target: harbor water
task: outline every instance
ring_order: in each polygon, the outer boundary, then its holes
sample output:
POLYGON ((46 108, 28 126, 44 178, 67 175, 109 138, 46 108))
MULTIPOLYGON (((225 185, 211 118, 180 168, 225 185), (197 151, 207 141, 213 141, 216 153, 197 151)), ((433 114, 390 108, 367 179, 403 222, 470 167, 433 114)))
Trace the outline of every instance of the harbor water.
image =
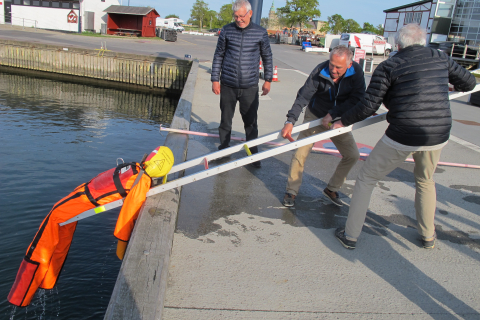
POLYGON ((7 296, 14 281, 17 271, 29 245, 42 221, 56 202, 67 195, 77 186, 88 181, 99 173, 116 166, 116 161, 120 158, 127 162, 140 161, 143 155, 163 144, 165 139, 159 132, 159 123, 170 123, 180 97, 163 96, 117 90, 4 73, 0 74, 0 194, 0 319, 103 319, 118 273, 121 263, 116 256, 116 240, 113 233, 119 210, 114 210, 91 217, 78 223, 69 254, 56 286, 53 290, 39 290, 28 307, 20 308, 8 303, 7 296))

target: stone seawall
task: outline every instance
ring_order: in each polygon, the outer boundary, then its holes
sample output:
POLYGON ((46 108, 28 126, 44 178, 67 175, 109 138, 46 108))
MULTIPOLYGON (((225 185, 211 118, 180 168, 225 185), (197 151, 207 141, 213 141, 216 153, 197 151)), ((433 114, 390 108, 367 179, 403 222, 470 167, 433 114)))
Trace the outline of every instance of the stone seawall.
POLYGON ((184 86, 191 67, 192 61, 121 53, 101 49, 95 50, 83 49, 7 40, 0 40, 0 67, 17 68, 40 72, 84 78, 94 79, 98 81, 114 82, 120 84, 129 84, 142 87, 146 89, 181 92, 184 86))

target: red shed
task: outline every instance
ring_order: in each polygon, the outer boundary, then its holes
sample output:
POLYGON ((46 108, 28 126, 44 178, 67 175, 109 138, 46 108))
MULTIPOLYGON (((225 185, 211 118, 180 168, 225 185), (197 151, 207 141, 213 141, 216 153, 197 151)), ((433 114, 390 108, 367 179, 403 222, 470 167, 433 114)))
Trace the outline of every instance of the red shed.
POLYGON ((107 27, 107 34, 114 35, 135 35, 145 37, 155 37, 156 22, 156 18, 160 16, 154 8, 148 7, 140 7, 126 6, 112 5, 103 11, 108 14, 107 27))

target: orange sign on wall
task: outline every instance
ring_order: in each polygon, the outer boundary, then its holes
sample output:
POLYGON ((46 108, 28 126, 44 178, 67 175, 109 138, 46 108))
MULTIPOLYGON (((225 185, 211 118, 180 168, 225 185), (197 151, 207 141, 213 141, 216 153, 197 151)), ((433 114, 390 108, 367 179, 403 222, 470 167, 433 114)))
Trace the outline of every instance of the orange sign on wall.
POLYGON ((77 23, 78 21, 78 17, 76 13, 75 14, 74 10, 71 10, 67 16, 67 22, 70 23, 77 23))

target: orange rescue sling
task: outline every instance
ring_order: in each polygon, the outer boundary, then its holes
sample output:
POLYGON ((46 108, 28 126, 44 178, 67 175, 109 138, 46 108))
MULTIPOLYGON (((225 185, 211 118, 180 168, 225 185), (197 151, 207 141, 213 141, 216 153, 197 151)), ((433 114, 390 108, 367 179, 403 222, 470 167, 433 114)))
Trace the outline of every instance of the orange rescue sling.
POLYGON ((77 222, 72 223, 62 226, 60 224, 85 211, 126 197, 125 201, 118 219, 114 234, 117 238, 123 241, 128 241, 140 208, 145 200, 146 193, 150 189, 151 179, 143 170, 139 163, 125 163, 100 174, 90 181, 79 186, 70 194, 55 204, 50 212, 43 221, 30 246, 21 264, 14 283, 8 296, 8 301, 17 306, 28 306, 38 288, 53 289, 65 261, 76 228, 77 222))

